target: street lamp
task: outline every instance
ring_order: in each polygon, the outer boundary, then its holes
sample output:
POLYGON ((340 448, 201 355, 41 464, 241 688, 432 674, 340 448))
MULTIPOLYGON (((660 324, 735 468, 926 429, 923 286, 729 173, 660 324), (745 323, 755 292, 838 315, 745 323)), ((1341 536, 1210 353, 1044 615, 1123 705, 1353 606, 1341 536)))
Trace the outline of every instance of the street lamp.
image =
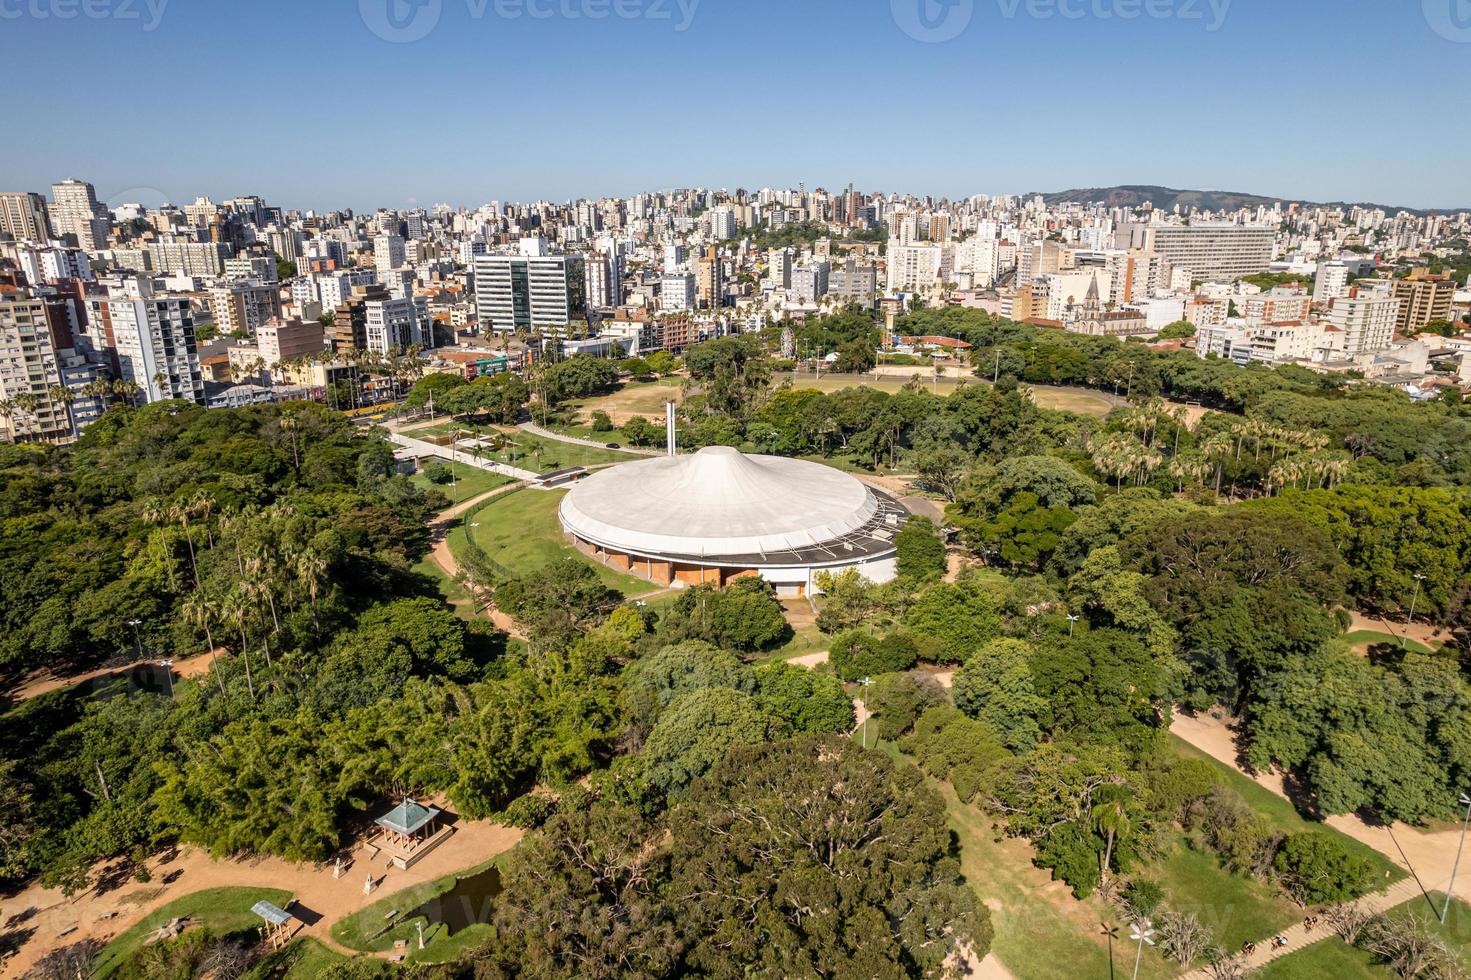
POLYGON ((1440 915, 1440 921, 1442 925, 1445 923, 1452 898, 1455 880, 1467 830, 1467 825, 1471 823, 1471 797, 1464 793, 1459 796, 1460 803, 1467 807, 1466 815, 1463 821, 1463 827, 1458 846, 1444 905, 1440 915))
POLYGON ((142 660, 141 631, 140 633, 141 620, 135 618, 127 621, 127 624, 133 627, 135 635, 135 643, 137 650, 137 658, 142 660))
POLYGON ((865 690, 864 705, 864 717, 862 723, 861 745, 866 750, 866 734, 868 718, 871 714, 867 704, 867 690, 873 682, 870 677, 865 676, 858 683, 863 686, 865 690))
POLYGON ((174 662, 171 658, 159 661, 159 665, 165 668, 169 694, 171 700, 174 696, 174 687, 172 678, 174 662))
POLYGON ((1152 938, 1154 931, 1151 927, 1150 919, 1146 919, 1135 923, 1131 926, 1130 939, 1138 943, 1138 950, 1136 954, 1136 962, 1133 973, 1133 980, 1137 980, 1144 944, 1148 943, 1151 947, 1156 944, 1152 938))
POLYGON ((1074 634, 1075 624, 1080 619, 1080 615, 1069 614, 1066 617, 1069 622, 1069 637, 1072 638, 1074 634))
POLYGON ((1415 600, 1420 599, 1420 583, 1425 580, 1425 576, 1418 573, 1415 577, 1415 592, 1409 599, 1409 621, 1405 623, 1405 633, 1399 635, 1399 649, 1405 649, 1405 644, 1409 637, 1409 627, 1415 624, 1415 600))

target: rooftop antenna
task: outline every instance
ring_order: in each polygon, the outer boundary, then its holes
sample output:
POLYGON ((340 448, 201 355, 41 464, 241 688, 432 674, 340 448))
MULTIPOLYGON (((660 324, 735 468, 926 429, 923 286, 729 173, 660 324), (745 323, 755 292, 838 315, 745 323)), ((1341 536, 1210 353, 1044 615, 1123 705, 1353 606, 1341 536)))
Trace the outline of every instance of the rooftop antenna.
POLYGON ((672 457, 677 454, 677 440, 675 414, 675 402, 671 400, 666 403, 666 432, 667 454, 672 457))

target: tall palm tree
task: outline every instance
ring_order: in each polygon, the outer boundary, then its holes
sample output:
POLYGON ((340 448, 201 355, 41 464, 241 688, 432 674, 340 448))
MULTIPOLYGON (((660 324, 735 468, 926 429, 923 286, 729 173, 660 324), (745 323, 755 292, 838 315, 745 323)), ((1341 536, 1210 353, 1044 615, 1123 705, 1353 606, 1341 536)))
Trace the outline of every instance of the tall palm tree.
POLYGON ((186 619, 203 628, 211 656, 210 664, 220 689, 222 696, 228 697, 217 662, 218 658, 217 649, 212 638, 211 622, 220 612, 219 605, 211 600, 201 591, 195 591, 184 601, 181 610, 186 619))
POLYGON ((14 423, 14 416, 17 410, 16 403, 12 399, 4 398, 0 400, 0 417, 4 417, 9 437, 10 442, 16 441, 16 437, 14 423))
POLYGON ((244 663, 248 687, 252 700, 256 699, 250 665, 250 658, 246 628, 249 604, 243 592, 237 587, 224 600, 223 613, 227 620, 237 628, 241 641, 241 653, 244 663))

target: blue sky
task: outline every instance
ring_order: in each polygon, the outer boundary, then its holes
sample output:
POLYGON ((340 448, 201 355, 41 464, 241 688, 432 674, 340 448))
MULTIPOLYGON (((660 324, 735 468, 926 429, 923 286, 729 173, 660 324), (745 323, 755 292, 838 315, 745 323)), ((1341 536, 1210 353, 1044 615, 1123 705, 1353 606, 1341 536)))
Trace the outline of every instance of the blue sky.
POLYGON ((287 207, 357 207, 592 197, 679 186, 844 186, 954 196, 1138 183, 1416 206, 1471 206, 1471 0, 1229 0, 1146 0, 21 0, 0 0, 0 63, 6 64, 11 124, 0 150, 0 189, 43 189, 66 175, 90 180, 112 202, 258 193, 287 207), (412 34, 433 25, 422 39, 392 44, 379 35, 412 34))

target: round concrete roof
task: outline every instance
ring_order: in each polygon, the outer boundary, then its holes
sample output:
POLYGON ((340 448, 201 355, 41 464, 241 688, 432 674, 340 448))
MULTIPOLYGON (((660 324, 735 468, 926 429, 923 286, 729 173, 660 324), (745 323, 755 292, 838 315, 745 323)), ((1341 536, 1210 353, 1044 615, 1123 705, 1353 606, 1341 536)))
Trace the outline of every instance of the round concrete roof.
POLYGON ((707 447, 693 454, 628 462, 596 473, 575 486, 560 504, 562 526, 577 536, 610 549, 640 554, 701 556, 758 555, 818 546, 863 527, 879 511, 880 503, 867 486, 851 476, 821 464, 781 457, 744 454, 730 447, 707 447))

